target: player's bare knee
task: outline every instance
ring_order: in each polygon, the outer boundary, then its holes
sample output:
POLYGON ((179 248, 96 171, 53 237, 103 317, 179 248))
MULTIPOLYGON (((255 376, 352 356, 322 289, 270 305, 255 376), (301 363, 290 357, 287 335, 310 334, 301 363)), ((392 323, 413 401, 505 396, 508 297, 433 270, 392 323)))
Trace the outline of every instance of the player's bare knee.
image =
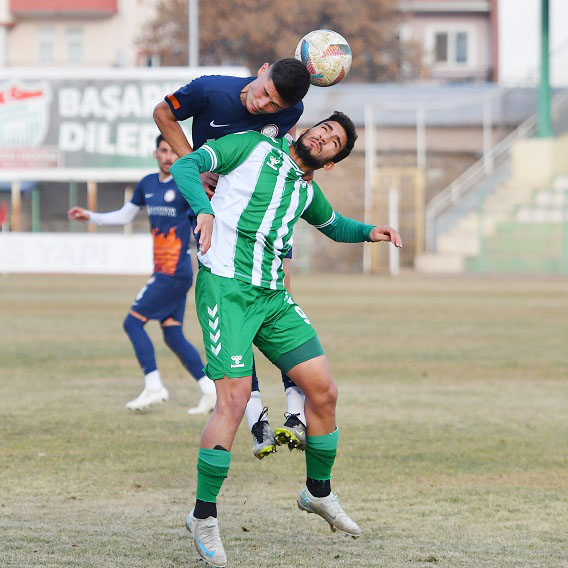
POLYGON ((327 388, 322 393, 322 403, 326 406, 335 408, 337 402, 338 396, 338 389, 336 385, 333 381, 330 381, 327 386, 327 388))
POLYGON ((244 383, 238 383, 234 380, 228 379, 235 382, 223 385, 222 388, 217 388, 217 405, 219 410, 230 415, 242 417, 250 396, 250 384, 244 383))
POLYGON ((226 415, 239 422, 244 414, 246 406, 248 401, 248 397, 242 393, 236 392, 229 396, 217 397, 217 412, 226 415))
POLYGON ((314 392, 306 395, 310 400, 314 407, 320 411, 326 413, 334 410, 337 402, 338 395, 338 391, 337 387, 333 381, 329 381, 328 383, 314 392))

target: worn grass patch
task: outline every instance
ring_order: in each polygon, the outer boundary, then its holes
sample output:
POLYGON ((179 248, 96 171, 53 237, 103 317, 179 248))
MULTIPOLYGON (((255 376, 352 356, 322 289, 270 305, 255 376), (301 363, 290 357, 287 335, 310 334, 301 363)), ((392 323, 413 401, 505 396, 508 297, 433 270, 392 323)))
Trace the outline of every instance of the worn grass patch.
MULTIPOLYGON (((334 535, 320 518, 300 512, 294 503, 305 473, 303 455, 282 450, 260 463, 252 457, 250 435, 243 426, 237 435, 230 472, 219 499, 221 528, 230 566, 262 568, 369 566, 391 568, 565 568, 568 564, 568 450, 568 348, 568 295, 565 279, 519 279, 429 278, 407 275, 394 279, 357 276, 295 276, 294 295, 317 328, 340 390, 338 413, 341 440, 332 483, 346 509, 365 531, 358 541, 334 535)), ((129 343, 121 328, 122 320, 144 277, 0 276, 0 567, 175 567, 200 566, 183 521, 194 500, 197 446, 204 419, 185 414, 198 397, 197 387, 163 344, 157 324, 149 324, 160 368, 172 395, 170 402, 142 413, 129 413, 123 405, 137 394, 143 383, 129 343)), ((270 406, 273 426, 281 420, 285 405, 279 374, 259 355, 257 359, 264 402, 270 406)), ((192 299, 187 310, 185 333, 201 348, 192 299)))

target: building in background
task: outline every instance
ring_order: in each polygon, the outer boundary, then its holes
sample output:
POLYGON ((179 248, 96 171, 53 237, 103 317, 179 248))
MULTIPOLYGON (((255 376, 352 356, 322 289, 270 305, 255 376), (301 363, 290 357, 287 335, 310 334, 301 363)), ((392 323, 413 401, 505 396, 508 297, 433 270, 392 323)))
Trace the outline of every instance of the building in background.
POLYGON ((136 39, 144 23, 153 16, 156 0, 0 0, 0 65, 11 67, 33 67, 37 66, 56 67, 90 66, 97 67, 126 67, 151 65, 157 62, 145 57, 136 44, 136 39))
POLYGON ((478 82, 495 81, 498 73, 498 64, 497 47, 498 43, 497 8, 497 0, 400 0, 399 9, 408 16, 401 28, 401 35, 404 40, 414 40, 423 46, 424 59, 423 63, 424 79, 433 81, 456 82, 478 82))
MULTIPOLYGON (((416 41, 423 46, 423 79, 436 82, 497 82, 501 85, 531 87, 537 86, 540 78, 540 40, 542 0, 400 0, 399 8, 406 16, 400 32, 403 39, 416 41)), ((550 28, 550 74, 552 87, 568 87, 568 2, 564 0, 549 0, 550 28)))

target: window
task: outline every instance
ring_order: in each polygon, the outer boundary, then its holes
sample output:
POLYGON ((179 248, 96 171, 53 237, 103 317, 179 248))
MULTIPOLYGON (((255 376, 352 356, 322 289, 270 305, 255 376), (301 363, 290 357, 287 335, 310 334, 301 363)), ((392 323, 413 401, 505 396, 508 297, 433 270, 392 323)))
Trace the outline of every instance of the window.
POLYGON ((435 62, 448 62, 448 33, 437 33, 435 36, 435 62))
POLYGON ((448 32, 437 32, 434 36, 434 63, 456 64, 467 65, 470 61, 468 49, 468 33, 463 31, 452 31, 448 32))
POLYGON ((50 64, 54 62, 55 50, 55 28, 42 26, 37 28, 37 62, 41 64, 50 64))
POLYGON ((83 29, 79 27, 71 27, 66 29, 66 59, 68 63, 80 63, 83 59, 83 29))
POLYGON ((456 54, 455 59, 457 63, 468 63, 468 35, 464 32, 459 32, 455 34, 456 54))

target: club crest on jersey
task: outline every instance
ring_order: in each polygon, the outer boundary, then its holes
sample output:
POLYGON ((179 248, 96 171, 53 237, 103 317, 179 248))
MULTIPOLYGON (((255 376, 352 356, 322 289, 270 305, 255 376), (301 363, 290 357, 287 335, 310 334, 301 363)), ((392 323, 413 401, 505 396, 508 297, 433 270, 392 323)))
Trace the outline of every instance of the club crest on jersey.
POLYGON ((272 154, 268 156, 268 160, 266 163, 268 166, 276 171, 278 171, 278 170, 282 164, 282 157, 277 155, 272 154))
POLYGON ((268 124, 270 125, 266 125, 261 129, 261 133, 266 136, 274 138, 277 137, 279 130, 277 125, 275 124, 268 124))
POLYGON ((166 202, 170 202, 174 201, 175 197, 175 191, 176 190, 170 189, 166 191, 164 195, 164 199, 166 202))

